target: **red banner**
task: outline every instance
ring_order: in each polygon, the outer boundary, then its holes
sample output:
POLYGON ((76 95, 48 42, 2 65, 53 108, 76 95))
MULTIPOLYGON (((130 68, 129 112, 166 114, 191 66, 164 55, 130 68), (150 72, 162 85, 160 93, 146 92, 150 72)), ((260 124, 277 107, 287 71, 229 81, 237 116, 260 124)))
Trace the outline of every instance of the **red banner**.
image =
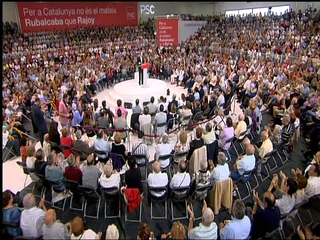
POLYGON ((158 19, 158 45, 161 46, 177 46, 179 43, 179 19, 158 19))
POLYGON ((62 30, 76 28, 99 26, 105 27, 116 26, 134 26, 138 25, 138 11, 137 13, 138 6, 137 2, 17 2, 22 30, 23 31, 29 31, 62 30))

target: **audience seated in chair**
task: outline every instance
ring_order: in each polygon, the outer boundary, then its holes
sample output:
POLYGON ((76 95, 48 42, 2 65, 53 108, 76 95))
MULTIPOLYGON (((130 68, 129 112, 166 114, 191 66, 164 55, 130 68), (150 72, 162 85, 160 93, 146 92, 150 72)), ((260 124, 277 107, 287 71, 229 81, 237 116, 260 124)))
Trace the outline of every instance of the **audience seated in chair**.
POLYGON ((214 130, 213 132, 212 124, 209 122, 208 122, 205 127, 205 131, 202 136, 203 140, 204 140, 204 144, 210 144, 215 141, 216 141, 216 136, 214 130))
POLYGON ((107 153, 105 154, 97 154, 97 158, 98 157, 100 161, 106 162, 109 156, 111 149, 110 145, 106 138, 108 138, 107 137, 102 129, 101 129, 98 131, 97 138, 94 142, 94 149, 98 151, 104 151, 107 153))
MULTIPOLYGON (((313 163, 310 167, 307 172, 308 174, 307 185, 304 189, 298 190, 297 191, 294 195, 295 195, 295 203, 296 205, 304 201, 306 201, 312 197, 320 194, 320 167, 319 163, 313 163)), ((295 176, 295 178, 299 177, 299 175, 303 177, 302 172, 300 169, 292 170, 295 176)))
POLYGON ((156 113, 155 118, 155 123, 156 133, 157 135, 161 135, 161 134, 165 133, 166 129, 167 115, 164 111, 164 106, 162 105, 160 105, 159 110, 160 111, 156 113), (161 125, 159 124, 164 124, 164 126, 158 126, 156 125, 161 125))
MULTIPOLYGON (((155 146, 155 154, 154 158, 156 161, 160 158, 158 157, 161 156, 172 154, 174 152, 173 147, 169 142, 169 138, 167 134, 165 133, 158 138, 158 142, 157 143, 155 146)), ((166 159, 168 160, 162 161, 160 162, 162 168, 165 168, 170 165, 170 163, 171 159, 166 159)))
MULTIPOLYGON (((89 156, 88 155, 92 153, 94 148, 93 146, 89 147, 89 140, 84 141, 80 138, 82 138, 82 132, 81 130, 77 130, 75 134, 74 147, 77 151, 81 152, 81 160, 85 159, 89 156)), ((72 129, 71 131, 73 131, 72 129)))
POLYGON ((296 180, 293 178, 287 178, 287 176, 281 171, 279 172, 281 180, 280 186, 279 188, 278 181, 278 175, 276 174, 273 175, 273 178, 267 191, 274 191, 275 198, 276 198, 275 202, 275 206, 279 207, 280 213, 281 215, 285 215, 289 213, 294 208, 295 204, 295 198, 294 194, 295 194, 298 188, 298 184, 296 180))
POLYGON ((201 148, 203 145, 204 147, 204 141, 202 137, 203 129, 201 127, 197 127, 196 130, 196 138, 190 142, 190 149, 188 154, 187 157, 188 161, 190 159, 194 151, 195 150, 201 148))
POLYGON ((47 161, 47 165, 45 169, 45 178, 49 180, 50 181, 57 183, 57 185, 56 189, 60 191, 62 191, 66 189, 65 182, 65 166, 64 168, 62 161, 61 156, 62 155, 58 154, 51 153, 48 157, 47 161))
POLYGON ((194 222, 195 220, 193 211, 190 206, 189 204, 188 206, 189 217, 188 234, 188 239, 213 239, 213 240, 218 238, 218 227, 214 221, 214 214, 210 207, 208 209, 205 199, 204 202, 202 212, 202 220, 198 227, 194 227, 194 222))
POLYGON ((151 115, 149 113, 149 109, 146 105, 143 110, 143 114, 139 116, 138 120, 139 122, 140 130, 142 130, 144 125, 150 123, 151 123, 151 115))
POLYGON ((42 237, 44 240, 57 239, 69 239, 71 235, 71 231, 69 230, 71 225, 70 223, 64 224, 57 220, 56 212, 54 209, 50 209, 45 213, 44 222, 44 223, 42 227, 42 237))
POLYGON ((86 166, 83 166, 82 186, 83 185, 84 186, 92 187, 94 190, 98 191, 98 180, 101 174, 101 173, 98 167, 94 165, 95 161, 94 156, 93 154, 90 154, 87 159, 86 162, 86 166))
POLYGON ((234 136, 234 131, 232 119, 229 117, 227 117, 226 124, 226 125, 222 130, 220 127, 221 134, 220 132, 218 143, 219 143, 219 147, 225 150, 228 150, 230 148, 231 144, 231 142, 226 144, 227 140, 234 136))
POLYGON ((239 140, 243 139, 246 136, 244 135, 240 136, 240 134, 244 132, 247 128, 247 125, 245 121, 244 120, 244 115, 242 114, 241 113, 238 117, 238 123, 237 121, 235 129, 234 131, 235 137, 239 140))
POLYGON ((185 161, 181 160, 179 163, 178 168, 178 172, 175 174, 173 176, 170 182, 170 186, 171 190, 172 188, 185 187, 190 186, 191 180, 190 175, 187 171, 186 173, 187 168, 187 164, 185 161))
POLYGON ((7 232, 10 236, 14 237, 18 236, 22 234, 21 228, 19 227, 22 210, 22 209, 17 206, 12 202, 14 202, 14 198, 12 192, 9 190, 5 190, 2 197, 3 199, 2 221, 11 224, 17 225, 18 227, 16 228, 7 227, 7 232))
POLYGON ((129 171, 128 169, 125 173, 125 182, 126 188, 135 188, 139 189, 141 195, 143 192, 143 188, 141 180, 141 172, 137 165, 136 160, 133 156, 129 156, 128 159, 129 171))
POLYGON ((217 182, 219 182, 224 181, 228 179, 230 175, 229 165, 226 162, 226 156, 224 152, 219 152, 217 158, 217 164, 215 167, 213 161, 209 161, 210 169, 211 172, 210 177, 211 184, 213 185, 217 182))
POLYGON ((44 221, 45 213, 47 209, 45 205, 45 201, 44 196, 41 200, 39 204, 39 207, 35 206, 37 205, 35 195, 31 193, 29 193, 24 196, 23 201, 24 210, 22 211, 20 221, 20 226, 23 233, 23 237, 28 238, 37 238, 41 236, 42 234, 42 228, 44 221))
MULTIPOLYGON (((241 156, 238 158, 233 166, 233 170, 231 172, 231 178, 236 181, 247 171, 253 170, 255 166, 256 162, 255 155, 254 157, 255 148, 252 144, 248 144, 246 147, 246 154, 241 156)), ((242 181, 248 181, 250 176, 246 177, 244 177, 242 181)))
POLYGON ((116 171, 113 170, 113 165, 109 162, 107 162, 103 167, 104 172, 103 172, 98 180, 101 187, 102 188, 119 188, 120 186, 120 174, 116 171))
MULTIPOLYGON (((168 176, 166 172, 161 172, 161 166, 160 162, 156 161, 152 164, 153 170, 148 176, 148 186, 151 187, 164 187, 168 185, 168 176)), ((158 192, 154 192, 150 191, 151 194, 157 197, 161 197, 164 193, 164 191, 162 194, 158 192)))
MULTIPOLYGON (((200 167, 199 171, 195 172, 192 176, 192 182, 190 191, 190 195, 192 195, 194 191, 197 187, 205 186, 210 184, 210 172, 208 169, 208 163, 206 159, 200 159, 200 167)), ((198 196, 196 197, 200 197, 202 196, 198 196)), ((204 192, 203 194, 205 194, 204 192)))
MULTIPOLYGON (((186 131, 182 130, 178 135, 177 133, 177 141, 175 145, 175 150, 174 155, 181 153, 188 152, 190 148, 190 145, 188 141, 188 135, 186 131)), ((186 160, 186 156, 185 156, 181 159, 185 161, 186 160)), ((180 159, 174 159, 177 161, 182 160, 180 159)))
POLYGON ((100 237, 102 233, 100 232, 97 233, 95 232, 91 229, 85 229, 84 222, 84 220, 80 217, 76 216, 71 222, 71 239, 88 239, 86 240, 93 239, 100 239, 100 237))
POLYGON ((114 142, 112 144, 111 149, 111 153, 115 153, 121 155, 122 155, 125 160, 127 159, 128 151, 127 153, 126 146, 121 142, 122 140, 122 134, 120 132, 116 132, 114 136, 114 142))
POLYGON ((126 133, 125 129, 128 128, 127 120, 122 116, 122 111, 119 109, 118 108, 117 114, 118 118, 116 119, 115 119, 114 123, 114 127, 115 129, 119 129, 118 131, 120 132, 121 130, 121 137, 125 143, 127 136, 127 131, 126 133), (123 130, 125 131, 122 131, 123 130))
POLYGON ((187 231, 186 226, 185 226, 179 221, 174 221, 171 228, 170 232, 166 234, 162 234, 161 237, 161 239, 170 239, 175 240, 186 239, 187 237, 187 231))
POLYGON ((260 200, 258 195, 254 190, 253 195, 255 203, 252 212, 252 218, 251 239, 257 239, 264 236, 265 234, 273 231, 279 227, 280 223, 280 216, 281 218, 280 210, 275 204, 276 201, 273 193, 269 191, 265 192, 263 196, 263 201, 260 200))
POLYGON ((251 229, 251 222, 249 217, 245 215, 246 210, 246 206, 245 205, 241 200, 238 199, 234 201, 232 209, 232 215, 231 220, 225 220, 222 222, 220 222, 220 228, 219 226, 220 234, 220 239, 222 240, 237 239, 248 239, 251 229))
MULTIPOLYGON (((145 144, 144 139, 144 133, 141 131, 139 131, 138 134, 138 140, 132 144, 132 150, 131 154, 134 155, 141 155, 145 156, 146 160, 148 160, 149 161, 150 156, 150 152, 149 147, 145 144)), ((145 161, 145 159, 136 159, 137 163, 141 164, 142 163, 145 161), (143 162, 141 162, 142 160, 143 162)))
POLYGON ((142 223, 141 223, 139 227, 138 233, 137 240, 154 240, 156 239, 153 232, 152 232, 148 223, 146 222, 142 223))
POLYGON ((78 182, 79 185, 82 185, 82 180, 83 174, 80 168, 79 169, 80 161, 80 157, 78 156, 75 157, 72 153, 67 159, 68 166, 65 169, 65 176, 66 180, 70 180, 73 181, 78 182))

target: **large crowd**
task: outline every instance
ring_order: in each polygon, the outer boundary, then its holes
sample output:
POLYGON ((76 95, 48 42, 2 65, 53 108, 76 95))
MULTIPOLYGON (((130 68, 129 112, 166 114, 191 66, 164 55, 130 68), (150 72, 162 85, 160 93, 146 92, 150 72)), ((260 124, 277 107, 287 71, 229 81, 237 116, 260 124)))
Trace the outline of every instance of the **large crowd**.
MULTIPOLYGON (((139 226, 138 239, 218 239, 258 238, 279 228, 280 218, 288 214, 299 204, 320 193, 320 157, 319 146, 320 124, 320 26, 317 19, 318 13, 315 9, 295 12, 291 10, 280 16, 271 15, 223 16, 198 17, 208 21, 207 25, 176 47, 157 47, 154 31, 155 20, 151 19, 137 27, 90 28, 60 31, 20 33, 15 23, 3 23, 3 149, 10 155, 21 156, 21 163, 34 174, 34 181, 48 180, 55 183, 55 190, 69 195, 68 181, 74 181, 81 186, 89 187, 101 195, 104 189, 115 188, 125 197, 127 206, 131 195, 140 203, 143 195, 160 198, 169 193, 171 198, 199 198, 203 203, 201 224, 194 226, 195 216, 192 206, 188 206, 189 225, 185 226, 178 221, 174 221, 170 233, 155 237, 147 222, 139 226), (162 97, 157 101, 152 95, 148 104, 143 107, 137 97, 129 122, 128 111, 121 100, 117 101, 114 111, 108 107, 106 101, 98 102, 95 95, 118 82, 133 78, 137 68, 137 57, 142 54, 150 63, 149 75, 187 89, 181 96, 162 97), (280 170, 273 176, 269 188, 261 197, 254 191, 252 195, 254 202, 251 215, 247 212, 238 190, 238 183, 250 181, 253 171, 257 171, 256 176, 262 178, 264 166, 269 162, 268 156, 276 151, 292 152, 301 135, 305 138, 310 150, 303 153, 308 161, 304 169, 293 169, 293 179, 280 170), (218 226, 214 219, 220 210, 207 194, 199 193, 198 188, 211 185, 213 191, 225 191, 230 190, 227 195, 238 199, 229 203, 228 211, 233 216, 218 226), (235 118, 230 115, 234 101, 238 101, 243 112, 235 118), (150 187, 169 187, 157 192, 144 193, 143 180, 150 187), (128 150, 125 143, 133 132, 139 137, 128 150), (24 122, 31 120, 36 141, 24 127, 24 122), (239 141, 243 151, 231 157, 230 151, 239 141), (270 124, 263 125, 263 112, 269 112, 270 124), (176 144, 170 144, 169 137, 173 131, 177 136, 176 144), (141 172, 140 167, 149 164, 152 169, 141 172), (149 147, 155 144, 155 155, 151 156, 149 147), (184 192, 175 192, 175 188, 185 188, 184 192), (39 149, 34 148, 37 141, 42 145, 39 149)), ((110 225, 104 233, 96 233, 91 229, 86 229, 83 219, 76 217, 67 224, 59 223, 54 209, 47 210, 43 197, 38 208, 33 192, 25 195, 20 207, 14 205, 14 194, 6 190, 3 195, 3 221, 19 224, 16 228, 8 227, 7 234, 14 236, 72 239, 119 239, 119 231, 115 225, 110 225)), ((299 237, 311 231, 297 229, 299 237)), ((73 191, 74 198, 80 195, 73 191)))

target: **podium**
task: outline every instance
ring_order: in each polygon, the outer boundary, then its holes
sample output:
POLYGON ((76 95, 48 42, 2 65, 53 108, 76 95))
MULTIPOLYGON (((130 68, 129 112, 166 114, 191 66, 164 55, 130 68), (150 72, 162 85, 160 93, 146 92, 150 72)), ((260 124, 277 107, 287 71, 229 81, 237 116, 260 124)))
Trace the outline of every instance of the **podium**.
POLYGON ((148 63, 144 63, 140 66, 142 66, 143 72, 143 87, 147 87, 148 75, 148 70, 150 66, 150 64, 148 63))

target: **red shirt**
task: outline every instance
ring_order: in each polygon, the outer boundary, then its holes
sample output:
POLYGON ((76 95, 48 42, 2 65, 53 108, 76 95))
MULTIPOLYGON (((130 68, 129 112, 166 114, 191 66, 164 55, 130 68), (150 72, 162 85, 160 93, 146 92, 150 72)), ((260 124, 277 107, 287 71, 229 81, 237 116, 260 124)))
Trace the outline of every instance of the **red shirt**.
MULTIPOLYGON (((71 137, 69 136, 65 137, 61 136, 60 143, 61 141, 61 145, 65 145, 68 146, 73 147, 73 141, 71 137)), ((72 150, 66 149, 68 150, 63 150, 63 152, 65 156, 65 158, 69 158, 68 157, 72 152, 72 150)))
POLYGON ((82 176, 83 174, 79 167, 75 166, 77 167, 71 167, 69 166, 65 168, 65 176, 67 180, 75 181, 79 183, 81 186, 82 184, 82 176))

